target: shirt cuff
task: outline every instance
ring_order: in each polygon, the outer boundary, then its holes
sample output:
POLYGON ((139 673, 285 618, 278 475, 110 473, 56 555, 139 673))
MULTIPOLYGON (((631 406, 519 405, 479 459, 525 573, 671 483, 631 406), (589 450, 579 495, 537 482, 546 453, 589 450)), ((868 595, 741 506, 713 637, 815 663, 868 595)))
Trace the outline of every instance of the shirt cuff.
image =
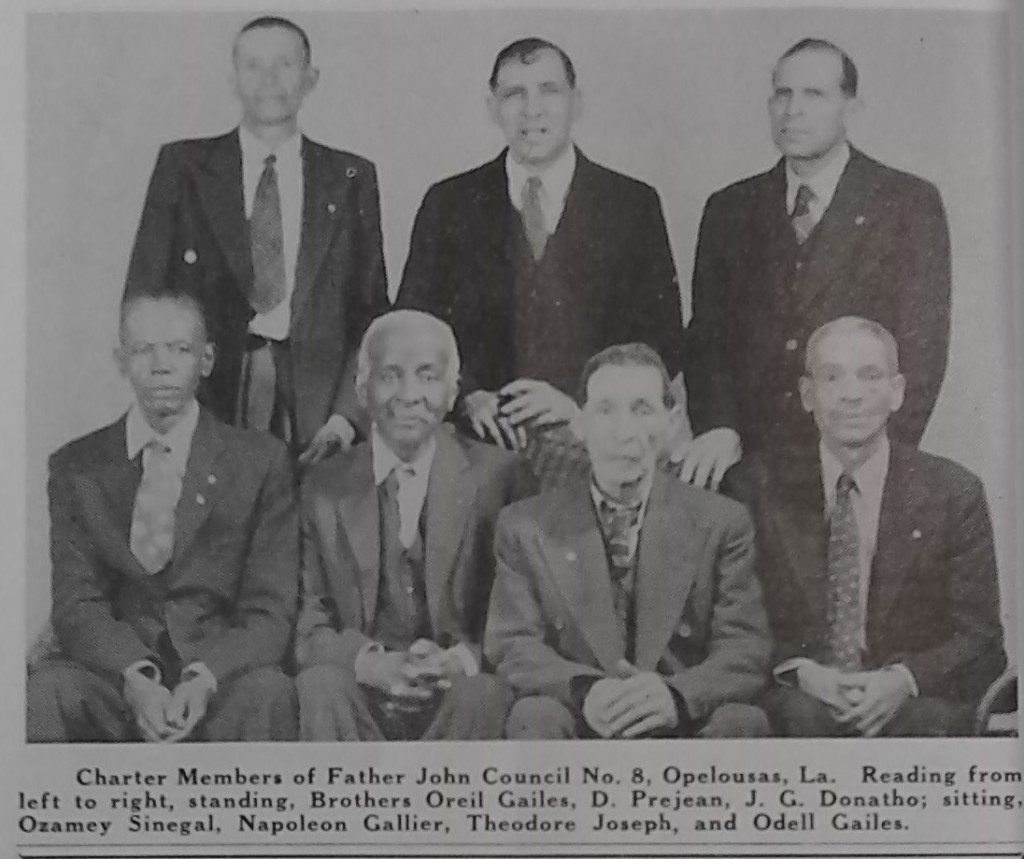
POLYGON ((344 415, 338 414, 332 414, 324 424, 324 428, 329 430, 344 441, 343 442, 346 447, 355 442, 358 432, 353 421, 344 415))
POLYGON ((781 685, 796 687, 798 684, 796 675, 799 668, 807 664, 811 664, 815 661, 805 657, 793 657, 785 660, 773 669, 773 675, 777 683, 781 685))
POLYGON ((920 693, 916 679, 912 671, 904 663, 896 663, 886 667, 890 670, 898 671, 904 676, 908 683, 912 697, 918 697, 920 693))
POLYGON ((216 678, 204 662, 193 662, 184 668, 181 674, 181 682, 189 681, 196 679, 200 680, 209 691, 211 696, 217 692, 218 684, 216 678))
POLYGON ((371 656, 385 652, 384 646, 378 642, 368 641, 361 648, 357 654, 354 663, 354 670, 357 683, 364 685, 370 685, 369 668, 369 664, 371 656))
POLYGON ((472 677, 478 674, 480 670, 479 666, 471 651, 464 643, 460 642, 452 647, 448 648, 446 652, 449 655, 454 657, 460 664, 466 677, 472 677))
POLYGON ((140 674, 151 681, 159 683, 162 678, 162 674, 158 665, 151 660, 147 659, 135 661, 126 667, 122 673, 122 676, 125 680, 131 674, 140 674))

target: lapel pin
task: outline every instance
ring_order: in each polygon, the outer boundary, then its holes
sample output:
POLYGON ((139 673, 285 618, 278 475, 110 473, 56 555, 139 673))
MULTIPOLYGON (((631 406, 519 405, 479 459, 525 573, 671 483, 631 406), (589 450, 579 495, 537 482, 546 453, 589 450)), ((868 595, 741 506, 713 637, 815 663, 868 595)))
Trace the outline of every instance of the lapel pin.
POLYGON ((212 485, 216 483, 217 482, 216 477, 215 475, 212 474, 208 475, 207 480, 208 484, 212 485))
POLYGON ((198 492, 195 498, 196 502, 200 505, 204 505, 206 502, 205 496, 198 492))
POLYGON ((194 264, 198 260, 198 256, 195 250, 191 248, 189 248, 184 251, 183 255, 183 259, 185 263, 190 265, 194 264))
POLYGON ((333 214, 335 212, 337 207, 336 207, 335 203, 331 202, 332 203, 328 203, 326 207, 328 212, 333 214))
POLYGON ((357 175, 357 171, 355 167, 348 167, 346 170, 346 175, 349 179, 353 178, 357 175))
POLYGON ((566 559, 571 562, 575 562, 577 558, 576 552, 571 550, 566 552, 566 559))
POLYGON ((864 224, 866 219, 863 215, 857 215, 854 220, 854 223, 859 226, 864 224))
POLYGON ((912 538, 915 540, 919 540, 922 536, 922 532, 918 529, 915 528, 912 532, 912 538))

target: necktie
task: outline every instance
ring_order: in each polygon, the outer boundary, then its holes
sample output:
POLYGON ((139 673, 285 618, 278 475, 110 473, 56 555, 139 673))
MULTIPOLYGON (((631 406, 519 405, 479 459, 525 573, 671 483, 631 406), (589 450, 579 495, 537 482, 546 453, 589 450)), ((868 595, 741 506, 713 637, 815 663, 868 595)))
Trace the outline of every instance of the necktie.
POLYGON ((285 271, 283 251, 283 233, 280 198, 275 164, 276 156, 272 154, 265 159, 265 166, 257 186, 250 222, 250 235, 253 270, 253 283, 250 302, 256 313, 265 313, 277 306, 285 298, 285 271))
POLYGON ((829 626, 831 652, 835 666, 845 671, 859 671, 861 667, 861 654, 860 641, 862 628, 860 586, 859 536, 852 500, 852 492, 857 488, 853 478, 845 472, 838 478, 835 504, 831 516, 828 552, 829 626))
POLYGON ((815 226, 816 222, 809 208, 809 203, 816 197, 813 191, 808 185, 802 184, 798 188, 791 217, 791 221, 798 243, 802 244, 809 237, 815 226))
POLYGON ((415 502, 413 482, 415 471, 412 467, 406 464, 395 466, 385 482, 385 488, 390 498, 394 499, 397 506, 399 517, 399 540, 406 549, 411 547, 416 538, 419 524, 419 517, 415 511, 415 502))
POLYGON ((154 438, 143 450, 143 474, 136 495, 130 534, 131 551, 150 574, 156 574, 166 566, 172 556, 175 519, 175 510, 181 491, 181 479, 172 461, 170 448, 154 438))
POLYGON ((540 194, 542 183, 540 177, 532 176, 527 179, 522 192, 522 217, 525 231, 535 261, 539 260, 543 255, 548 238, 548 234, 540 201, 540 194))
POLYGON ((636 550, 636 539, 642 505, 638 503, 630 506, 614 505, 602 498, 598 511, 608 552, 614 607, 624 643, 626 659, 632 663, 634 657, 635 639, 635 616, 632 610, 632 597, 633 585, 632 578, 633 562, 636 550))

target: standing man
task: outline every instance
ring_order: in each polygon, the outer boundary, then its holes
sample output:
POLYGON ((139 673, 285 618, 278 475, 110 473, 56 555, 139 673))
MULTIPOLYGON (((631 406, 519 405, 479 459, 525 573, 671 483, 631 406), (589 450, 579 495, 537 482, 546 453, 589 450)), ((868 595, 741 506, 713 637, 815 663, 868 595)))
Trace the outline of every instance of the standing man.
POLYGON ((957 735, 969 733, 976 703, 1004 666, 993 536, 983 487, 977 477, 955 463, 889 439, 888 425, 904 400, 905 380, 899 372, 897 346, 891 334, 874 321, 846 316, 826 324, 811 335, 806 351, 806 373, 799 381, 801 402, 820 430, 819 443, 765 452, 750 461, 749 494, 757 528, 759 566, 769 617, 776 635, 775 684, 764 703, 778 731, 787 736, 957 735))
POLYGON ((297 594, 298 526, 290 462, 284 446, 268 435, 225 426, 195 402, 200 381, 212 372, 214 355, 198 300, 186 293, 126 297, 121 312, 119 367, 134 391, 135 401, 123 419, 60 448, 51 458, 49 486, 53 596, 52 621, 61 655, 38 664, 28 678, 27 729, 29 742, 127 741, 174 742, 185 740, 262 741, 296 738, 295 687, 279 668, 291 636, 297 594))
POLYGON ((525 38, 508 45, 497 55, 490 78, 489 113, 509 144, 492 162, 434 185, 426 194, 415 221, 398 304, 432 312, 453 326, 464 356, 462 416, 481 438, 521 447, 529 430, 566 426, 578 412, 572 394, 581 369, 590 355, 615 342, 643 341, 663 355, 672 373, 679 369, 682 332, 679 290, 659 198, 654 188, 591 162, 572 142, 572 129, 583 107, 572 61, 560 47, 543 39, 525 38))
POLYGON ((682 475, 700 485, 717 485, 728 468, 744 454, 778 443, 814 444, 814 423, 800 408, 796 389, 809 333, 828 320, 851 313, 874 320, 888 328, 899 343, 907 385, 906 403, 890 428, 895 438, 916 446, 924 431, 944 377, 948 349, 951 275, 948 227, 939 193, 931 183, 876 162, 847 143, 848 122, 860 109, 857 67, 842 49, 822 39, 804 39, 786 51, 775 66, 768 105, 774 142, 784 157, 769 171, 734 184, 712 195, 705 207, 698 240, 693 280, 693 318, 689 327, 687 377, 689 413, 696 439, 675 454, 683 462, 682 475))
POLYGON ((585 365, 579 386, 583 431, 593 477, 508 507, 499 518, 496 537, 497 575, 487 622, 485 648, 499 675, 519 696, 505 726, 509 738, 688 736, 722 737, 763 735, 768 731, 764 712, 748 703, 764 686, 771 643, 753 567, 753 530, 748 516, 736 502, 680 482, 655 467, 674 409, 666 368, 656 353, 641 343, 603 349, 585 365))
POLYGON ((195 290, 207 304, 218 361, 200 391, 200 401, 225 422, 271 431, 288 442, 303 464, 314 463, 338 447, 348 447, 357 436, 352 377, 355 348, 368 321, 387 305, 375 168, 362 158, 314 143, 299 132, 298 111, 319 78, 306 32, 288 19, 265 17, 248 22, 239 32, 233 46, 233 84, 243 112, 239 127, 220 137, 175 142, 162 147, 149 187, 127 277, 126 295, 162 288, 195 290))
POLYGON ((492 675, 483 672, 481 637, 493 572, 493 531, 499 509, 523 494, 516 456, 478 442, 457 440, 442 424, 456 397, 460 357, 450 327, 422 312, 398 310, 378 318, 369 326, 359 353, 357 391, 372 420, 370 440, 309 471, 304 484, 304 589, 297 641, 302 739, 311 740, 458 739, 499 738, 507 705, 506 695, 492 675))

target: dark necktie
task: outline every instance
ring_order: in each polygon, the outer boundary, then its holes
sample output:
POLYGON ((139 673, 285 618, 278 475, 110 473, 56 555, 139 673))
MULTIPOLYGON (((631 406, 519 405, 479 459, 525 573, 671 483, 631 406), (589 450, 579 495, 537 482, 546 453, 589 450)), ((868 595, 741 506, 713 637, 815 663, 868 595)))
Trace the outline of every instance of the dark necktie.
POLYGON ((805 184, 801 184, 798 188, 791 217, 791 221, 798 243, 802 244, 809 237, 815 226, 815 220, 809 208, 809 204, 815 197, 813 190, 805 184))
POLYGON ((172 557, 175 520, 175 511, 181 491, 181 478, 176 472, 171 456, 171 449, 155 438, 147 444, 143 452, 143 474, 136 493, 130 532, 130 548, 147 572, 154 575, 166 566, 172 557))
POLYGON ((608 553, 614 608, 624 640, 627 660, 632 661, 635 644, 635 621, 632 609, 634 556, 636 551, 636 535, 639 525, 642 503, 629 506, 613 504, 602 498, 598 506, 598 513, 608 553))
POLYGON ((534 260, 538 260, 542 257, 549 236, 545 224, 543 212, 540 202, 540 192, 542 184, 540 177, 532 176, 527 179, 522 192, 522 218, 526 235, 529 242, 534 260))
POLYGON ((283 233, 280 198, 275 164, 276 156, 270 153, 265 160, 265 166, 257 185, 250 223, 250 235, 253 270, 253 284, 249 300, 256 313, 266 313, 282 302, 285 296, 285 270, 283 250, 283 233))
POLYGON ((861 667, 861 645, 862 625, 860 592, 861 578, 858 528, 852 501, 852 494, 857 488, 852 477, 845 472, 838 478, 835 504, 831 515, 828 554, 829 625, 830 649, 835 667, 845 671, 859 671, 861 667))

